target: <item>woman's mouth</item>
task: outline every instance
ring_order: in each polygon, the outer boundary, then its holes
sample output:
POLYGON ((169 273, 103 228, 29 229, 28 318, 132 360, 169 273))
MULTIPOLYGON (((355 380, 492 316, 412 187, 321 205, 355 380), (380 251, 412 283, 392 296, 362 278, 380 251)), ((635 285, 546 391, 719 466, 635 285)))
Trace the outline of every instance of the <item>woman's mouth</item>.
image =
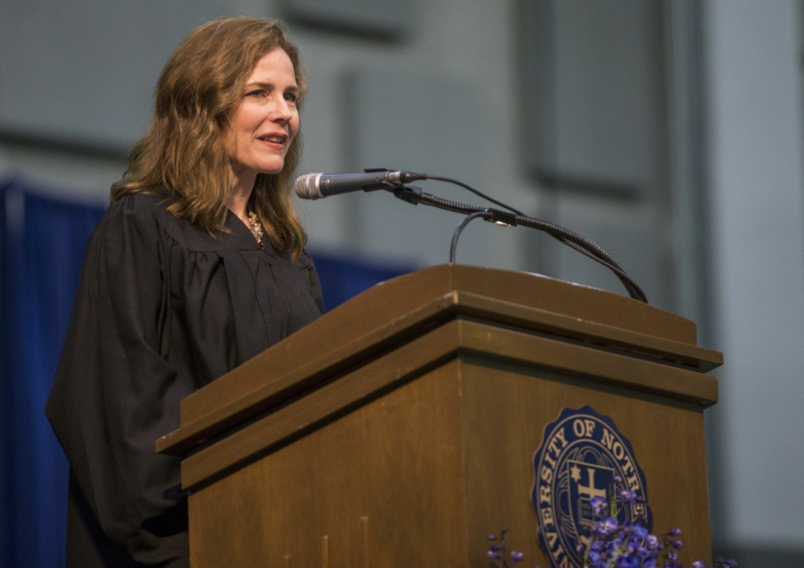
POLYGON ((258 139, 274 147, 280 148, 284 147, 284 145, 287 139, 287 135, 273 134, 271 135, 260 136, 258 139))

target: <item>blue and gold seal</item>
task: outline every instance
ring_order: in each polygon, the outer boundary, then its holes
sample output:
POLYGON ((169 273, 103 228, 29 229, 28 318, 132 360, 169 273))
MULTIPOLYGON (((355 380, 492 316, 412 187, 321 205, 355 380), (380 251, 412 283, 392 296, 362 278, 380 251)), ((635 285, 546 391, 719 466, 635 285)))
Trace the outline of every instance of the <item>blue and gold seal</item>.
POLYGON ((620 505, 619 522, 625 522, 643 518, 645 527, 652 530, 652 516, 647 503, 647 491, 645 477, 635 458, 631 444, 619 431, 612 419, 599 414, 588 405, 576 410, 564 409, 556 420, 545 427, 542 444, 534 455, 535 480, 532 492, 532 502, 536 513, 540 545, 554 568, 582 567, 582 558, 577 546, 584 542, 589 531, 594 528, 595 522, 590 503, 594 497, 607 498, 607 491, 618 477, 619 486, 636 494, 643 502, 620 505))

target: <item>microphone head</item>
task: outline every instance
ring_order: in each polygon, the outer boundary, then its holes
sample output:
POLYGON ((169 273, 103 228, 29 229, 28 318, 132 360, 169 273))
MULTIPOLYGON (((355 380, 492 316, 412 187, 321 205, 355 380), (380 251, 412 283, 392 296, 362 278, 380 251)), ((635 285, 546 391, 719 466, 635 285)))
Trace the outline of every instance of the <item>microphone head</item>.
POLYGON ((311 173, 302 175, 296 178, 295 185, 295 192, 297 196, 303 199, 309 199, 313 200, 322 198, 324 197, 319 188, 319 181, 323 173, 311 173))

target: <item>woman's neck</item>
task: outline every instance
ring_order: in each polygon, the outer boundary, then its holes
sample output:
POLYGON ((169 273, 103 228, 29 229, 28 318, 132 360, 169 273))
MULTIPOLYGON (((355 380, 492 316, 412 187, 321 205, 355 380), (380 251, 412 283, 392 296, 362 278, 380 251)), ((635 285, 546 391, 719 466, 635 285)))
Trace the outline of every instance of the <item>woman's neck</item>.
POLYGON ((250 195, 245 195, 241 193, 237 193, 232 195, 227 205, 230 210, 248 226, 248 204, 250 195))
POLYGON ((248 226, 248 205, 254 184, 254 179, 250 180, 250 183, 246 183, 236 177, 233 181, 233 191, 228 201, 227 206, 230 210, 248 226))

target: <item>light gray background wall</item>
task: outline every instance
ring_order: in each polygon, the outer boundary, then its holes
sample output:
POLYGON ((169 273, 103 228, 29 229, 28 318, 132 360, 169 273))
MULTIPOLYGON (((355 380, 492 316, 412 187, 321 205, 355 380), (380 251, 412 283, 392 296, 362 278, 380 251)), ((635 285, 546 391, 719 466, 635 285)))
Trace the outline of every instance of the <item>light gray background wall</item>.
MULTIPOLYGON (((712 290, 716 346, 726 352, 727 364, 721 372, 721 403, 711 413, 717 427, 717 459, 720 529, 739 548, 804 549, 803 487, 799 473, 804 465, 804 379, 804 198, 802 187, 801 15, 795 2, 756 2, 749 0, 717 0, 706 4, 707 84, 708 175, 711 190, 712 290)), ((768 559, 754 558, 751 566, 772 566, 768 559)))
MULTIPOLYGON (((123 153, 147 127, 151 94, 159 70, 173 48, 193 27, 214 17, 241 13, 260 17, 289 16, 290 32, 303 54, 311 91, 302 117, 306 151, 301 171, 337 172, 379 166, 455 176, 522 209, 592 237, 624 264, 655 304, 700 321, 703 345, 724 350, 727 364, 721 372, 721 403, 709 413, 713 523, 719 549, 766 556, 741 566, 800 566, 804 557, 804 486, 797 477, 804 468, 804 381, 804 210, 802 160, 800 5, 798 0, 409 0, 389 4, 344 0, 315 18, 316 0, 99 1, 0 0, 0 177, 19 176, 51 193, 101 203, 124 168, 123 153), (390 9, 388 21, 368 12, 357 18, 354 11, 390 9)), ((360 194, 300 204, 314 247, 386 261, 411 261, 422 266, 446 261, 451 231, 461 218, 449 213, 408 205, 385 194, 360 194)), ((477 223, 468 227, 459 249, 459 261, 543 273, 622 292, 618 282, 598 266, 534 233, 477 223)), ((477 204, 471 195, 428 181, 425 191, 477 204)))

